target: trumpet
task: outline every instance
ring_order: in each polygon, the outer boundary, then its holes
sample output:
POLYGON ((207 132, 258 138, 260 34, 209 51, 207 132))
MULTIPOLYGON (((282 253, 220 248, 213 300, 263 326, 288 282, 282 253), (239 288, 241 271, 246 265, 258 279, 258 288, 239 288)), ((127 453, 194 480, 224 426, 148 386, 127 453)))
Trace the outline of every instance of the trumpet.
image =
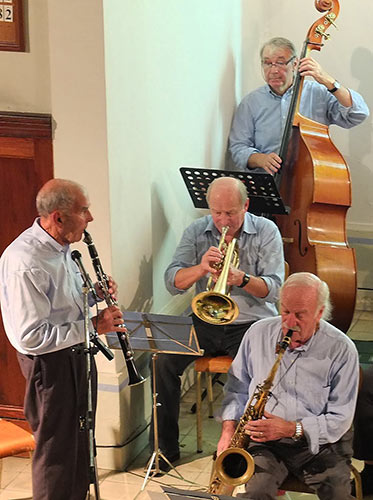
POLYGON ((258 420, 263 417, 266 404, 271 394, 270 390, 272 387, 275 376, 284 353, 290 344, 293 331, 289 330, 287 334, 278 345, 278 350, 276 359, 268 376, 263 383, 258 385, 247 405, 244 413, 240 419, 233 436, 229 447, 215 458, 212 475, 210 481, 209 492, 216 494, 231 494, 236 486, 246 483, 253 475, 255 466, 253 457, 246 449, 251 438, 245 433, 245 425, 252 420, 258 420))
POLYGON ((229 287, 227 287, 227 282, 230 264, 237 267, 239 263, 238 250, 235 237, 228 245, 225 241, 226 235, 230 226, 223 226, 218 248, 220 251, 224 250, 225 254, 222 262, 214 267, 221 270, 219 277, 214 286, 212 286, 212 277, 209 278, 206 291, 200 293, 193 298, 191 307, 195 315, 201 320, 211 324, 220 325, 230 324, 236 319, 239 313, 239 308, 229 294, 229 287))
MULTIPOLYGON (((108 307, 119 304, 110 293, 108 285, 109 281, 108 276, 104 273, 96 248, 90 235, 85 229, 83 241, 87 244, 89 253, 92 261, 92 264, 96 274, 98 283, 104 297, 104 299, 108 307)), ((134 355, 129 342, 128 333, 117 332, 118 339, 124 356, 127 368, 129 380, 128 386, 142 384, 145 380, 138 371, 134 361, 134 355)), ((126 328, 124 323, 119 326, 126 328)))

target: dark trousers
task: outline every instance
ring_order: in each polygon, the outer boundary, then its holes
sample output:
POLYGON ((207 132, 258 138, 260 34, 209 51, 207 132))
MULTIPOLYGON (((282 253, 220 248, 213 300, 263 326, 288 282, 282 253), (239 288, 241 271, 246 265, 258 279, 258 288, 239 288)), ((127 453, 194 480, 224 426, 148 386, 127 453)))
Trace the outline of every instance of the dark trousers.
MULTIPOLYGON (((88 433, 84 424, 82 429, 82 418, 86 417, 88 397, 87 388, 86 356, 81 348, 75 349, 70 348, 39 356, 29 356, 18 353, 18 359, 22 372, 26 379, 26 389, 24 405, 25 415, 35 436, 36 448, 33 456, 32 465, 33 500, 85 500, 89 485, 89 456, 88 433)), ((93 404, 96 409, 97 377, 95 364, 92 357, 93 389, 93 404)))
POLYGON ((308 485, 321 500, 352 500, 350 478, 350 467, 352 452, 352 431, 350 430, 336 443, 321 446, 318 454, 314 455, 310 453, 305 439, 296 442, 288 438, 261 444, 251 441, 249 445, 248 450, 253 457, 255 462, 254 474, 245 486, 246 492, 238 495, 238 497, 254 500, 275 500, 278 489, 287 476, 289 471, 308 485))
POLYGON ((353 445, 355 458, 362 460, 373 461, 373 366, 370 366, 362 372, 362 385, 359 392, 357 404, 354 421, 354 441, 353 445))
MULTIPOLYGON (((168 457, 175 456, 179 451, 179 430, 178 423, 180 406, 181 376, 188 365, 192 363, 198 357, 188 355, 166 354, 159 354, 156 360, 156 378, 157 402, 161 404, 157 408, 158 426, 159 448, 168 457)), ((193 315, 193 321, 201 349, 204 349, 204 355, 209 356, 230 355, 234 357, 238 350, 241 341, 244 334, 253 322, 242 324, 237 324, 222 326, 216 326, 203 322, 193 315)), ((153 416, 150 431, 150 448, 154 449, 153 416)))

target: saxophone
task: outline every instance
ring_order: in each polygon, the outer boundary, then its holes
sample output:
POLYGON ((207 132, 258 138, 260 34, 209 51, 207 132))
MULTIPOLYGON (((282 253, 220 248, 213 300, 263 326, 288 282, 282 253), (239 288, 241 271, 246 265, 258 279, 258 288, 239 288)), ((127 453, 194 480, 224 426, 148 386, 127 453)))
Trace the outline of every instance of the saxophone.
POLYGON ((232 438, 229 447, 217 456, 215 451, 213 470, 210 481, 209 489, 209 493, 231 495, 235 487, 245 483, 250 479, 254 472, 254 460, 252 456, 246 449, 250 441, 250 437, 245 431, 245 426, 249 421, 262 419, 266 404, 271 394, 270 390, 273 385, 273 381, 284 353, 290 344, 293 331, 289 330, 287 334, 279 344, 276 359, 268 376, 263 383, 258 385, 247 405, 244 413, 240 419, 232 438))

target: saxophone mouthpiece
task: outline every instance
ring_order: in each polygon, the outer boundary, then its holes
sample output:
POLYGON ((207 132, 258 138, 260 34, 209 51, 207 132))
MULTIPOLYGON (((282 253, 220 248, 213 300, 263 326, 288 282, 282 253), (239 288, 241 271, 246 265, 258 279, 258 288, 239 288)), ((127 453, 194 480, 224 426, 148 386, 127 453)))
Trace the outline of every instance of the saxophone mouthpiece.
POLYGON ((287 333, 282 340, 277 344, 276 353, 279 354, 277 353, 281 350, 286 350, 287 348, 290 344, 292 335, 293 335, 294 331, 290 329, 289 329, 287 333))

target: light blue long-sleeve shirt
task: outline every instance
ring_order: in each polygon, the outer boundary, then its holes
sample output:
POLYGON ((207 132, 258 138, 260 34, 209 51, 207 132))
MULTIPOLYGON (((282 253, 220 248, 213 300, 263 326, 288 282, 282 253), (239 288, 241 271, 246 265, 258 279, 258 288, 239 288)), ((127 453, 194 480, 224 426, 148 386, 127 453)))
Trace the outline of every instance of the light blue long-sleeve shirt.
MULTIPOLYGON (((271 389, 272 394, 266 406, 265 410, 288 421, 301 420, 311 453, 317 454, 321 445, 338 441, 351 426, 355 409, 359 380, 359 368, 358 355, 355 345, 346 335, 322 319, 317 331, 306 344, 295 349, 285 351, 271 389)), ((257 385, 263 383, 268 376, 276 358, 275 351, 277 342, 282 340, 281 317, 265 319, 254 324, 245 335, 229 372, 220 416, 222 420, 238 420, 243 414, 247 403, 257 385)))
POLYGON ((71 257, 69 245, 62 246, 41 228, 37 218, 33 225, 16 238, 6 249, 0 259, 0 298, 2 315, 6 333, 11 343, 21 354, 40 355, 70 347, 84 341, 84 309, 82 289, 82 280, 77 266, 71 257))
MULTIPOLYGON (((278 292, 284 278, 284 265, 283 246, 281 236, 277 227, 273 222, 265 218, 256 216, 247 212, 238 238, 240 269, 253 276, 261 277, 267 285, 269 292, 265 298, 255 297, 239 287, 234 286, 231 290, 231 297, 237 303, 240 313, 235 323, 241 323, 253 321, 278 314, 275 304, 278 298, 278 292)), ((218 246, 221 235, 214 225, 211 214, 194 221, 184 232, 170 264, 165 272, 165 283, 168 290, 172 295, 181 294, 186 291, 175 287, 175 275, 181 269, 191 267, 200 263, 203 255, 212 246, 218 246)), ((196 282, 196 294, 206 290, 208 275, 196 282)))
MULTIPOLYGON (((285 124, 292 95, 293 87, 289 88, 282 96, 275 94, 268 85, 264 85, 245 96, 238 107, 234 116, 229 137, 229 149, 236 167, 242 170, 246 170, 249 157, 254 153, 264 153, 279 152, 285 124)), ((351 107, 343 107, 333 94, 328 91, 326 87, 315 82, 306 80, 303 87, 299 112, 306 117, 323 124, 328 125, 335 124, 344 128, 350 128, 361 123, 369 114, 369 110, 361 95, 354 91, 349 89, 353 103, 351 107)))

